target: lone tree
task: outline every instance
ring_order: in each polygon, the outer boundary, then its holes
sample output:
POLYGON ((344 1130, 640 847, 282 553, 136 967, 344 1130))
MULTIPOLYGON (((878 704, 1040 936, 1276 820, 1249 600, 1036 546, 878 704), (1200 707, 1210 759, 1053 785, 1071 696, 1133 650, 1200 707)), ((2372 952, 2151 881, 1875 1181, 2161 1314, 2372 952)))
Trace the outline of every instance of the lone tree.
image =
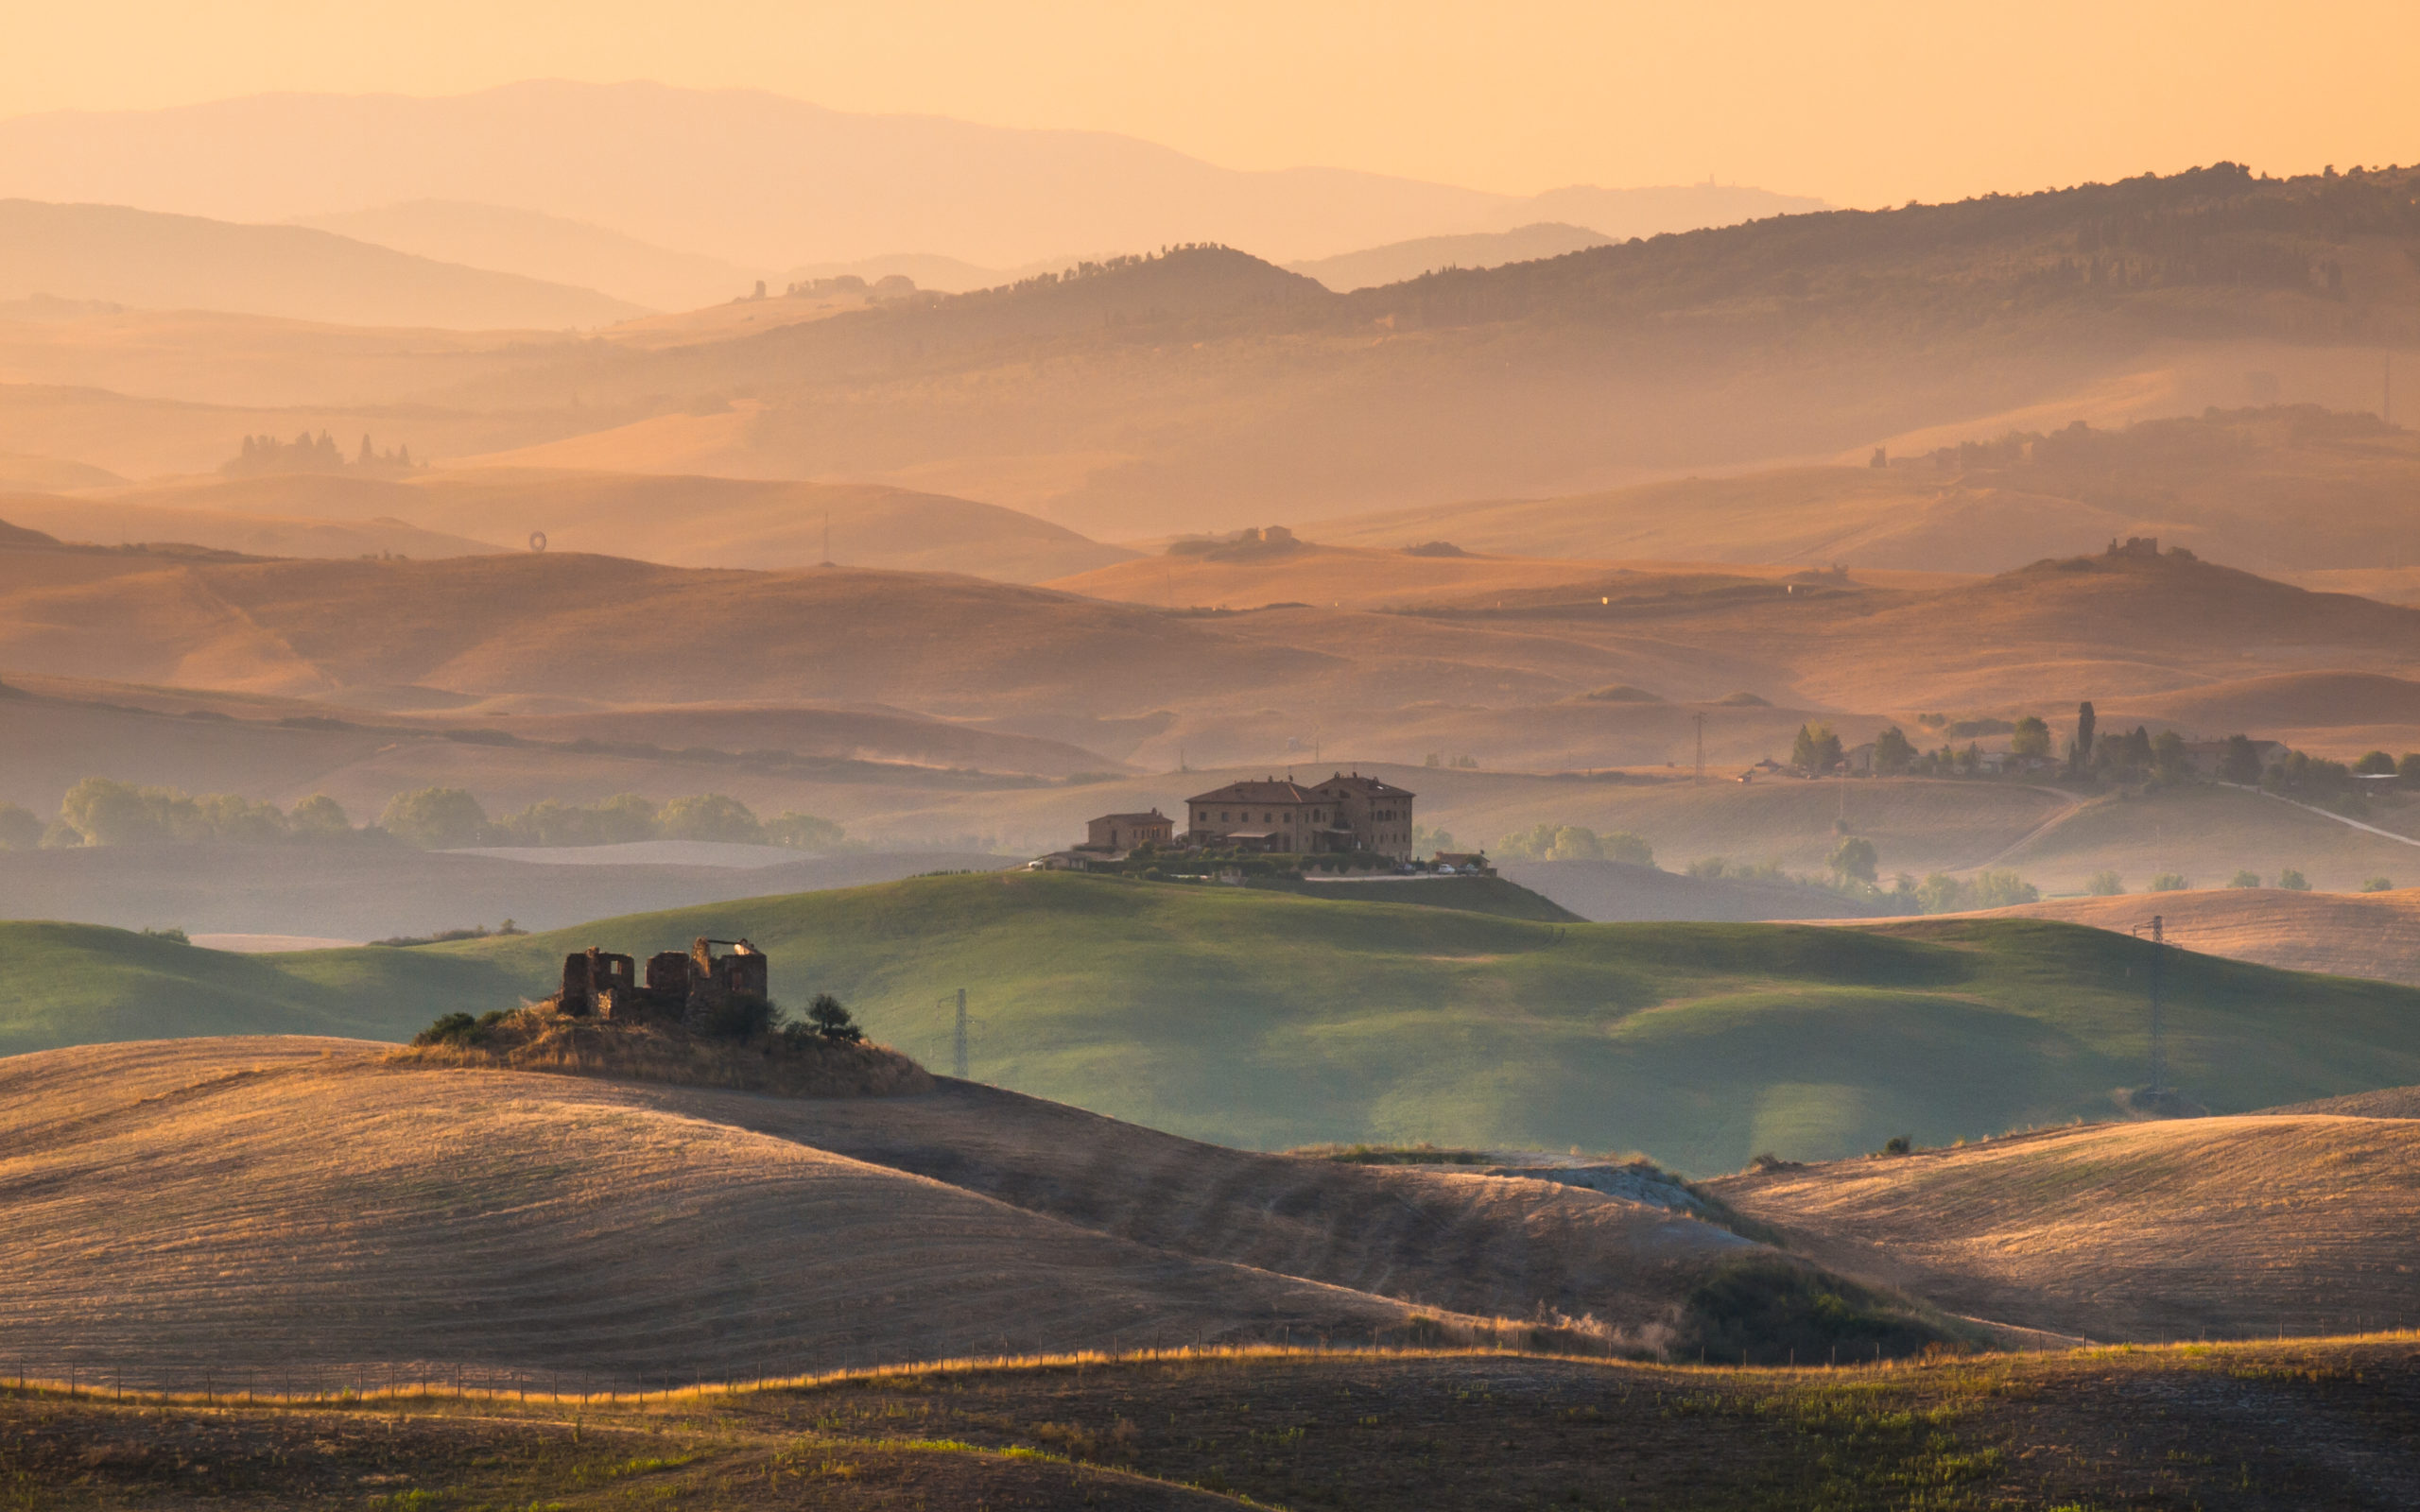
POLYGON ((1829 725, 1801 726, 1793 744, 1792 765, 1813 775, 1826 773, 1839 765, 1844 754, 1841 739, 1829 725))
POLYGON ((2097 724, 2097 713, 2091 701, 2085 700, 2079 705, 2071 765, 2072 771, 2080 774, 2092 768, 2093 749, 2097 724))
POLYGON ((2051 736, 2047 723, 2037 715, 2028 714, 2016 720, 2011 739, 2011 753, 2021 758, 2048 758, 2051 751, 2051 736))
POLYGON ((1899 726, 1892 725, 1884 728, 1876 737, 1874 755, 1875 770, 1879 773, 1892 774, 1903 771, 1916 760, 1918 752, 1899 726))
POLYGON ((2238 734, 2227 737, 2226 747, 2219 765, 2219 775, 2222 781, 2242 785, 2256 785, 2261 781, 2262 770, 2257 750, 2246 735, 2238 734))
POLYGON ((856 1025, 850 1012, 830 993, 819 993, 812 1000, 805 1015, 813 1032, 828 1040, 843 1042, 858 1042, 863 1037, 861 1029, 856 1025))
POLYGON ((1829 863, 1831 869, 1845 878, 1869 884, 1876 883, 1878 858, 1876 849, 1871 840, 1861 837, 1852 836, 1842 840, 1832 853, 1829 863))

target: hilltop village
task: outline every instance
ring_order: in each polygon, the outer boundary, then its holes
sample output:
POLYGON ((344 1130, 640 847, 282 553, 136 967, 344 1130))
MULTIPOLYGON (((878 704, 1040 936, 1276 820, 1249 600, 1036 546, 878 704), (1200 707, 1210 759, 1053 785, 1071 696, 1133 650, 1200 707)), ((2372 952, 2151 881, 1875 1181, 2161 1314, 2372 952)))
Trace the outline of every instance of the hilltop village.
MULTIPOLYGON (((1409 867, 1413 859, 1413 793, 1374 777, 1339 771, 1324 781, 1305 784, 1288 777, 1235 782, 1184 800, 1184 823, 1159 811, 1103 815, 1088 821, 1086 839, 1070 850, 1041 858, 1035 866, 1079 868, 1091 864, 1122 861, 1144 848, 1189 852, 1219 851, 1291 856, 1328 856, 1358 866, 1409 867)), ((1455 869, 1484 869, 1483 855, 1440 854, 1433 865, 1455 869)))

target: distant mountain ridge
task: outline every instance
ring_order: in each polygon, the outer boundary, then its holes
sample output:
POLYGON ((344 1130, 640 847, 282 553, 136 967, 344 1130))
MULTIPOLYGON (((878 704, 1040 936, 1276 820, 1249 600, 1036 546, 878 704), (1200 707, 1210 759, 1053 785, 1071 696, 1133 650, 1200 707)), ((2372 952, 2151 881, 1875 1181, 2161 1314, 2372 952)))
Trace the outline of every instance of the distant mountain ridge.
POLYGON ((639 427, 562 443, 544 465, 892 482, 1004 504, 1109 540, 1492 499, 1590 493, 1659 472, 1827 455, 1899 434, 2059 400, 2158 351, 2205 343, 2372 349, 2420 343, 2419 170, 2272 180, 2224 163, 2181 174, 1895 210, 1783 216, 1419 278, 1343 295, 1233 248, 1196 247, 979 294, 910 300, 734 339, 646 352, 591 347, 541 354, 527 370, 462 386, 443 402, 494 409, 576 390, 591 404, 635 406, 662 395, 747 395, 751 409, 710 446, 683 444, 674 463, 646 461, 639 427))
POLYGON ((0 300, 28 300, 37 295, 106 301, 156 309, 199 309, 345 324, 482 329, 594 327, 642 314, 639 308, 591 290, 415 256, 307 227, 250 225, 102 204, 0 200, 0 300))
POLYGON ((684 310, 745 295, 763 274, 716 258, 668 249, 585 222, 503 206, 438 199, 422 199, 368 209, 297 218, 297 223, 424 257, 593 288, 630 302, 660 310, 684 310))
POLYGON ((1286 265, 1288 269, 1315 279, 1333 291, 1344 293, 1403 282, 1449 267, 1482 267, 1559 256, 1618 240, 1585 226, 1543 222, 1504 232, 1426 237, 1321 259, 1302 260, 1286 265))
POLYGON ((1175 242, 1219 240, 1277 260, 1325 255, 1430 234, 1500 230, 1546 219, 1576 220, 1619 237, 1824 207, 1815 199, 1711 185, 1637 190, 1566 189, 1530 198, 1342 169, 1229 170, 1150 143, 1105 132, 1012 129, 928 116, 854 114, 755 91, 532 80, 458 96, 266 94, 152 112, 61 112, 0 120, 0 195, 102 200, 232 219, 271 221, 354 213, 416 199, 475 201, 587 222, 659 246, 770 268, 916 251, 1006 268, 1083 249, 1135 250, 1175 242))

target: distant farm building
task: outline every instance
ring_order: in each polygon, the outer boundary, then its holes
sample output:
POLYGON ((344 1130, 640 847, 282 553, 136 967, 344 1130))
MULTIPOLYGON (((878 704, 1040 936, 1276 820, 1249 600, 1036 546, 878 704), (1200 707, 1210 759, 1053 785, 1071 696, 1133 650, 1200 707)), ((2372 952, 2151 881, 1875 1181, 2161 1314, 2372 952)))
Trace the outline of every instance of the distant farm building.
POLYGON ((1122 854, 1145 844, 1167 846, 1173 842, 1175 821, 1155 808, 1148 813, 1112 814, 1088 820, 1088 838, 1080 850, 1122 854))
POLYGON ((691 1022, 737 997, 764 998, 769 994, 769 958, 749 941, 698 937, 687 952, 661 952, 648 958, 642 982, 633 957, 595 948, 566 955, 556 1005, 565 1015, 623 1020, 668 1019, 691 1022), (718 944, 732 947, 731 954, 717 956, 712 949, 718 944))
POLYGON ((1413 794, 1376 778, 1339 772, 1322 783, 1310 784, 1271 778, 1236 782, 1188 799, 1188 840, 1193 844, 1235 846, 1288 853, 1368 851, 1400 860, 1411 856, 1413 794))

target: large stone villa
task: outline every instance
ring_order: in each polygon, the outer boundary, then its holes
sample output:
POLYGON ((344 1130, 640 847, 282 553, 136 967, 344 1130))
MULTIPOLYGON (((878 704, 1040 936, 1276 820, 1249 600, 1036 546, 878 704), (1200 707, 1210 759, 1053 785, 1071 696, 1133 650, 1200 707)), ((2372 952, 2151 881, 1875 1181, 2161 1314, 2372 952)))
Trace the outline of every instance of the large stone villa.
POLYGON ((1230 848, 1295 854, 1363 852, 1404 862, 1412 856, 1413 794, 1376 778, 1340 772, 1322 782, 1307 784, 1275 777, 1234 782, 1184 800, 1185 830, 1177 833, 1177 821, 1158 812, 1107 815, 1089 821, 1086 842, 1068 854, 1074 857, 1121 855, 1142 845, 1230 848))

